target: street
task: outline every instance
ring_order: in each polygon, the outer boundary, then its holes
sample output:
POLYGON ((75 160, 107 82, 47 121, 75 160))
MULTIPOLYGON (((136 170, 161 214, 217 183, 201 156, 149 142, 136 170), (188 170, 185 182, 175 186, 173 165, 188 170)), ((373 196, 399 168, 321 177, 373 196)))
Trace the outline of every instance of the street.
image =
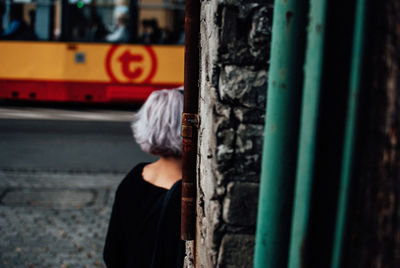
POLYGON ((129 125, 133 112, 120 112, 104 111, 100 112, 48 110, 32 110, 19 108, 0 108, 0 237, 0 267, 104 267, 102 259, 102 251, 115 190, 124 175, 138 162, 151 161, 155 158, 142 152, 132 137, 129 125))

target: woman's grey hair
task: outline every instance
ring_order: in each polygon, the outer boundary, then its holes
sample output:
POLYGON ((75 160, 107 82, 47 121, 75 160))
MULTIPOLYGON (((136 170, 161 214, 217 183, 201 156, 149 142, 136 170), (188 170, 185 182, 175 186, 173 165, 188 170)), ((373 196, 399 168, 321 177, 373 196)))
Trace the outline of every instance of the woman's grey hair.
POLYGON ((183 88, 176 89, 168 89, 153 91, 135 116, 134 120, 131 125, 136 142, 140 145, 142 150, 153 155, 166 156, 180 156, 182 153, 181 118, 183 110, 183 88))

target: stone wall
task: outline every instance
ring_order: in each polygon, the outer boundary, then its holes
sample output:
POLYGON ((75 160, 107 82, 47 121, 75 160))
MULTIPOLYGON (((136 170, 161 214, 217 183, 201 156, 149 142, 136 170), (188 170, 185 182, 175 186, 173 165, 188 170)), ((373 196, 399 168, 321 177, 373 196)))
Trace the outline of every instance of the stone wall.
POLYGON ((262 149, 267 82, 267 74, 270 44, 272 17, 272 0, 262 1, 211 0, 201 2, 201 65, 199 111, 200 117, 198 171, 198 192, 196 252, 196 267, 252 267, 258 195, 258 187, 262 149))

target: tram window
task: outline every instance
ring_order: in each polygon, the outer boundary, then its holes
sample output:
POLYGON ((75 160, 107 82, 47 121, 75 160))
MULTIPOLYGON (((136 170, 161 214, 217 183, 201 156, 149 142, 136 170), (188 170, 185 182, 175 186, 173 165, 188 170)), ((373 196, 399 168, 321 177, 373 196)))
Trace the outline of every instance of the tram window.
POLYGON ((55 29, 60 26, 59 4, 57 4, 60 0, 0 0, 0 39, 5 40, 55 40, 55 29))
POLYGON ((0 36, 1 39, 10 40, 35 40, 38 38, 34 28, 35 26, 35 9, 34 4, 28 3, 24 3, 0 2, 0 15, 1 19, 0 28, 1 35, 0 36))
POLYGON ((184 0, 109 0, 69 0, 66 15, 68 23, 64 22, 62 23, 68 26, 63 30, 67 32, 66 37, 67 41, 104 42, 127 43, 166 44, 182 44, 182 37, 184 30, 184 0))
POLYGON ((144 0, 140 3, 138 37, 139 42, 147 44, 159 43, 168 44, 184 44, 184 15, 185 17, 184 8, 185 4, 184 1, 162 0, 144 0))
POLYGON ((0 39, 7 40, 31 40, 89 42, 141 43, 148 44, 184 44, 184 0, 0 0, 0 39))
POLYGON ((182 44, 182 34, 184 31, 184 2, 171 0, 143 0, 139 2, 136 0, 74 0, 69 0, 66 15, 68 23, 62 22, 68 26, 63 31, 67 31, 66 38, 67 41, 102 42, 127 43, 164 44, 169 43, 182 44))

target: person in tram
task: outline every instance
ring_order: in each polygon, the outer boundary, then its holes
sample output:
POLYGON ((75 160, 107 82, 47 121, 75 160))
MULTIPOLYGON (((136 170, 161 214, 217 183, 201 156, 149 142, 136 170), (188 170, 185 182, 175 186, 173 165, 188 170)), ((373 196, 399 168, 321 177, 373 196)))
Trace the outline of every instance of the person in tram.
POLYGON ((101 18, 98 14, 93 8, 91 11, 91 17, 89 33, 89 40, 93 42, 104 42, 105 38, 108 34, 109 33, 106 28, 101 18))
POLYGON ((142 22, 142 34, 140 38, 140 41, 144 44, 159 44, 163 43, 163 39, 162 32, 158 25, 158 21, 155 19, 144 19, 142 22))
POLYGON ((181 156, 182 152, 182 138, 180 134, 181 122, 181 117, 183 109, 183 89, 177 89, 153 91, 136 115, 132 124, 133 136, 144 152, 159 156, 158 160, 152 163, 141 163, 135 166, 126 176, 120 184, 117 189, 110 220, 103 254, 104 260, 108 268, 121 267, 153 268, 158 267, 168 268, 183 267, 184 245, 180 237, 181 182, 182 170, 181 156))
MULTIPOLYGON (((23 4, 14 4, 10 6, 9 17, 9 26, 3 33, 0 37, 0 39, 7 40, 37 40, 37 36, 34 31, 34 29, 27 24, 23 17, 23 4)), ((30 22, 33 23, 35 22, 30 22)))
POLYGON ((128 26, 129 20, 129 8, 126 6, 120 5, 115 8, 114 12, 114 16, 116 23, 116 30, 106 36, 106 41, 110 42, 125 43, 129 41, 129 30, 128 26))

